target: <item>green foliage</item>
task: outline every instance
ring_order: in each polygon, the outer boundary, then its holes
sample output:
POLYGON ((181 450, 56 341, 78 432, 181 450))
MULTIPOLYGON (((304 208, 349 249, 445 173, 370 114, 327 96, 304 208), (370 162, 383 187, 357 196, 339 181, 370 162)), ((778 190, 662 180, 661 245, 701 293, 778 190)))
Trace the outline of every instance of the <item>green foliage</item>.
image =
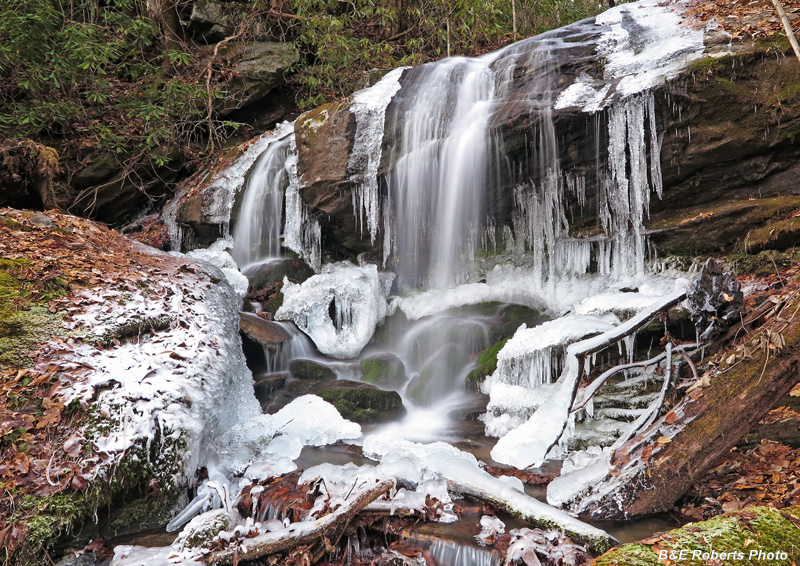
POLYGON ((9 0, 0 4, 0 137, 62 141, 80 139, 80 149, 99 149, 120 154, 145 156, 159 164, 165 163, 169 147, 185 141, 188 131, 202 121, 206 87, 189 72, 184 76, 178 70, 191 66, 193 58, 183 51, 165 48, 160 26, 147 15, 144 0, 114 0, 98 4, 90 0, 79 0, 66 4, 53 0, 9 0))
POLYGON ((382 73, 398 66, 415 65, 450 55, 475 55, 487 52, 517 40, 596 14, 603 4, 588 0, 514 0, 517 14, 517 36, 513 34, 512 0, 353 0, 345 3, 331 0, 289 0, 288 4, 296 16, 291 22, 294 27, 297 40, 305 56, 296 79, 306 95, 300 105, 310 107, 349 93, 372 82, 382 73))

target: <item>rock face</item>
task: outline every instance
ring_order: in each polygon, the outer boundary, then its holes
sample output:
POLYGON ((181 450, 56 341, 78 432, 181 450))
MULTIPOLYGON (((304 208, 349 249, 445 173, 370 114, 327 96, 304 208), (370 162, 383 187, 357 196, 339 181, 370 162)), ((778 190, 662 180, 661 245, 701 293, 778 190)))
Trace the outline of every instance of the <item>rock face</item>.
MULTIPOLYGON (((295 45, 288 43, 266 42, 251 42, 249 43, 233 43, 226 45, 219 50, 218 57, 224 62, 231 64, 235 78, 225 83, 229 95, 218 101, 217 110, 222 117, 233 111, 247 106, 261 99, 282 83, 287 70, 300 59, 295 45)), ((210 61, 214 50, 210 47, 205 57, 210 61)))

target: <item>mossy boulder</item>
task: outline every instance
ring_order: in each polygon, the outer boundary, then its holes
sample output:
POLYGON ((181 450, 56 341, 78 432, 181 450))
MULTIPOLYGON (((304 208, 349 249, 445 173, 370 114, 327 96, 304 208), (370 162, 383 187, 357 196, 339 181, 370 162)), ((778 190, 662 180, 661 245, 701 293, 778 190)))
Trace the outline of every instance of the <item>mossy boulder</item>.
POLYGON ((407 379, 403 362, 400 358, 392 354, 385 353, 367 357, 360 362, 363 375, 362 380, 367 383, 390 389, 396 390, 403 386, 407 379))
POLYGON ((361 424, 383 422, 398 418, 406 412, 399 394, 394 391, 386 391, 365 383, 346 380, 338 380, 334 382, 326 382, 318 385, 314 388, 313 392, 336 407, 340 414, 345 418, 361 424))
POLYGON ((476 368, 469 373, 465 383, 465 387, 468 392, 476 393, 480 392, 480 387, 484 380, 496 370, 497 366, 497 355, 509 339, 505 338, 486 349, 478 358, 476 364, 476 368))
POLYGON ((763 507, 754 507, 732 514, 726 514, 701 522, 688 524, 680 528, 650 538, 644 543, 633 543, 611 550, 596 560, 596 566, 663 566, 667 561, 659 558, 659 553, 665 554, 673 563, 698 566, 716 563, 736 564, 740 566, 770 564, 778 566, 789 566, 795 563, 800 552, 800 508, 793 507, 780 510, 763 507))
POLYGON ((800 217, 793 216, 789 218, 768 223, 764 226, 750 231, 744 239, 742 246, 747 253, 754 253, 765 250, 783 250, 800 245, 800 217))
POLYGON ((337 380, 336 374, 332 368, 316 361, 305 359, 295 359, 290 362, 289 369, 292 377, 303 380, 337 380))

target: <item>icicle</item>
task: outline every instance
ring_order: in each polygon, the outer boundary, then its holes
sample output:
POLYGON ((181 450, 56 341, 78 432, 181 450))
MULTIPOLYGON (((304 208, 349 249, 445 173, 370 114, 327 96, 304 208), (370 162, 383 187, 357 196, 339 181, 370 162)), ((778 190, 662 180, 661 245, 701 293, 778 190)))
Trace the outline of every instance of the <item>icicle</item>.
POLYGON ((353 96, 353 102, 350 108, 356 120, 356 130, 353 143, 353 148, 347 168, 351 173, 361 177, 361 182, 352 190, 352 201, 357 224, 363 237, 365 224, 371 241, 374 245, 380 227, 381 203, 378 188, 378 170, 381 162, 385 115, 386 109, 392 98, 400 88, 400 77, 406 68, 398 68, 389 72, 377 83, 371 87, 357 92, 353 96))
POLYGON ((284 245, 301 256, 315 271, 319 271, 321 264, 321 228, 318 222, 310 212, 300 194, 302 185, 297 175, 297 154, 294 136, 292 134, 289 151, 286 161, 286 166, 289 182, 285 195, 285 210, 284 245))

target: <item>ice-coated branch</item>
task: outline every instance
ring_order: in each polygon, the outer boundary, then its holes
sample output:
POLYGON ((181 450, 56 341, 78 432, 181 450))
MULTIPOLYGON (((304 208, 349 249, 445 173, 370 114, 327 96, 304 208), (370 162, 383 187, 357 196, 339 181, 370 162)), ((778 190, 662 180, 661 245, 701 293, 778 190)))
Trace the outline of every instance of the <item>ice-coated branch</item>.
POLYGON ((597 336, 580 341, 568 346, 564 369, 549 396, 526 422, 512 430, 498 441, 491 453, 492 458, 498 462, 514 466, 521 469, 540 465, 545 461, 547 454, 558 442, 567 426, 583 372, 583 361, 589 356, 617 343, 624 338, 632 335, 640 328, 646 325, 653 317, 674 307, 686 298, 686 292, 679 292, 671 295, 645 309, 627 321, 597 336))
POLYGON ((333 512, 317 520, 294 523, 283 529, 261 535, 245 540, 236 550, 228 549, 214 553, 209 559, 209 564, 224 565, 233 565, 235 555, 238 561, 253 560, 260 557, 291 550, 299 545, 306 544, 325 538, 329 544, 335 545, 345 528, 359 512, 372 502, 388 492, 395 484, 390 480, 384 479, 358 492, 333 512))
MULTIPOLYGON (((603 385, 606 381, 618 373, 625 370, 640 367, 648 367, 656 364, 668 356, 666 351, 650 359, 626 364, 617 365, 604 372, 593 381, 585 388, 579 391, 582 396, 574 402, 571 412, 576 412, 585 407, 592 398, 603 385)), ((679 345, 672 350, 676 353, 682 353, 686 354, 686 349, 694 349, 700 345, 696 343, 679 345)))

